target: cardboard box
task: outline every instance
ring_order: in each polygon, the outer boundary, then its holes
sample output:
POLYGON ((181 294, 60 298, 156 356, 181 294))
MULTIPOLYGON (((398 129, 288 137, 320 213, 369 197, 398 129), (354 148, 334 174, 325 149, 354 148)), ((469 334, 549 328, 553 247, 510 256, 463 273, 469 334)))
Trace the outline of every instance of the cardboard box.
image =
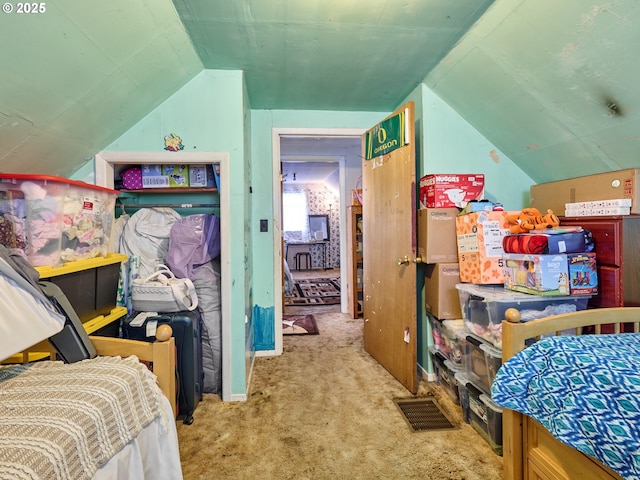
MULTIPOLYGON (((460 214, 464 214, 483 211, 493 211, 495 204, 487 200, 482 200, 478 201, 469 201, 465 207, 461 210, 460 214)), ((494 208, 497 210, 501 210, 503 208, 494 208)))
POLYGON ((565 204, 565 210, 574 210, 596 208, 628 207, 630 208, 632 206, 632 202, 630 198, 624 199, 614 199, 594 201, 583 202, 569 203, 565 204))
POLYGON ((569 284, 571 295, 596 295, 598 292, 598 279, 596 261, 596 253, 591 252, 587 253, 578 253, 568 254, 569 284))
POLYGON ((477 212, 456 216, 457 249, 461 281, 478 284, 502 284, 504 280, 503 264, 502 257, 504 253, 502 245, 503 237, 508 234, 509 225, 505 217, 518 212, 510 211, 494 211, 490 212, 477 212))
POLYGON ((167 164, 162 166, 162 174, 167 176, 169 180, 169 187, 174 188, 182 188, 190 186, 189 180, 188 165, 182 164, 167 164))
POLYGON ((420 208, 464 208, 469 201, 474 200, 480 200, 484 198, 484 174, 428 174, 421 178, 419 186, 420 190, 420 208))
POLYGON ((428 264, 457 262, 458 258, 456 244, 456 229, 455 220, 458 213, 458 208, 446 208, 442 209, 420 209, 417 213, 418 245, 417 251, 423 262, 428 264))
POLYGON ((460 281, 460 272, 458 263, 439 263, 435 264, 426 265, 425 272, 425 310, 432 315, 440 320, 451 319, 462 319, 462 314, 460 307, 459 295, 456 286, 460 281))
POLYGON ((189 185, 192 187, 208 187, 212 188, 215 187, 215 181, 214 177, 213 168, 211 165, 189 165, 189 185))
POLYGON ((590 208, 565 210, 564 216, 567 217, 600 216, 611 216, 630 215, 631 211, 630 207, 611 207, 607 208, 590 208))
POLYGON ((569 266, 567 254, 543 254, 539 255, 519 254, 504 254, 504 285, 507 289, 531 294, 547 296, 565 296, 570 295, 569 278, 569 266))
POLYGON ((530 206, 542 211, 550 209, 558 214, 564 211, 566 203, 586 202, 627 198, 632 199, 631 214, 640 214, 640 169, 627 169, 585 176, 534 185, 530 189, 530 206))
POLYGON ((169 187, 169 177, 163 174, 162 169, 162 165, 158 164, 146 164, 141 166, 142 174, 142 178, 143 188, 165 188, 169 187))

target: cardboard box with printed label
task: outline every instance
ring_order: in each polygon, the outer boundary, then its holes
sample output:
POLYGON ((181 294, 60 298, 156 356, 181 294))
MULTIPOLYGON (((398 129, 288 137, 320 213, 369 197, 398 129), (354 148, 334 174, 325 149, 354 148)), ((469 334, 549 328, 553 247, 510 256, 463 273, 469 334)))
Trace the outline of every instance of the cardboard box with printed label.
POLYGON ((169 187, 179 187, 190 187, 189 178, 188 165, 182 164, 167 164, 162 166, 162 173, 168 177, 169 181, 169 187))
POLYGON ((165 188, 169 187, 169 177, 163 174, 162 169, 162 165, 158 164, 146 164, 141 166, 142 174, 142 178, 143 188, 165 188))
POLYGON ((432 264, 437 263, 458 262, 456 243, 456 229, 455 220, 458 213, 458 208, 443 208, 441 209, 420 209, 417 213, 418 245, 418 254, 421 258, 423 263, 432 264))
POLYGON ((596 295, 598 292, 598 279, 596 261, 596 253, 590 252, 578 253, 567 254, 568 259, 569 279, 570 295, 596 295))
POLYGON ((504 257, 504 285, 507 289, 531 294, 547 296, 570 296, 568 259, 566 254, 514 254, 506 253, 504 257))
POLYGON ((215 188, 215 181, 214 177, 213 168, 211 165, 189 165, 189 185, 192 187, 206 187, 215 188))
POLYGON ((504 280, 503 264, 502 257, 504 253, 502 245, 503 237, 508 234, 509 225, 506 216, 519 213, 514 211, 492 211, 490 212, 477 212, 456 216, 457 251, 461 282, 466 282, 478 284, 502 284, 504 280))
POLYGON ((419 184, 420 192, 420 208, 464 208, 469 201, 474 200, 480 200, 484 198, 484 174, 429 174, 422 177, 419 184))
POLYGON ((628 198, 632 200, 630 214, 640 214, 640 169, 626 169, 551 182, 534 185, 530 187, 530 206, 536 208, 542 212, 551 209, 558 215, 565 211, 565 204, 570 203, 585 202, 628 198))
POLYGON ((435 264, 426 265, 425 272, 425 310, 432 315, 440 320, 451 319, 462 319, 459 296, 456 284, 460 283, 460 272, 458 263, 439 263, 435 264))

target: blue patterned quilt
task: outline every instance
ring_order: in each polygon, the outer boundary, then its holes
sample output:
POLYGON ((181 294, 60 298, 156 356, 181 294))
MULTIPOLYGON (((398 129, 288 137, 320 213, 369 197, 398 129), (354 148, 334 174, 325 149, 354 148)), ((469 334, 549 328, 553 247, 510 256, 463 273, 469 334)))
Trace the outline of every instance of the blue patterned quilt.
POLYGON ((542 339, 510 359, 497 372, 491 391, 491 397, 499 405, 522 413, 535 419, 550 431, 560 441, 594 457, 627 479, 640 479, 640 334, 613 334, 607 335, 561 336, 542 339))

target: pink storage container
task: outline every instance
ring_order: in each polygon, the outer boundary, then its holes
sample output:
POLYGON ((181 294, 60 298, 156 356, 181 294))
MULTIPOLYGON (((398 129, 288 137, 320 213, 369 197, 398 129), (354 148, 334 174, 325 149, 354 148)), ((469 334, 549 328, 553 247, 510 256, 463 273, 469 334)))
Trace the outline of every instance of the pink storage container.
POLYGON ((107 256, 109 237, 114 216, 115 201, 118 195, 117 191, 81 182, 53 176, 18 174, 0 174, 0 215, 4 229, 0 228, 0 243, 23 256, 34 266, 56 266, 65 262, 107 256))

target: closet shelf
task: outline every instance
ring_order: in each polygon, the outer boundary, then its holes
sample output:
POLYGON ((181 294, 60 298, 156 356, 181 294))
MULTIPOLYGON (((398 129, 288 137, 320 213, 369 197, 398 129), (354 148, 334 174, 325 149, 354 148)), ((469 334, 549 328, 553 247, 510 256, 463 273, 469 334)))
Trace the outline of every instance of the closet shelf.
POLYGON ((122 193, 136 193, 155 194, 153 193, 162 194, 168 194, 191 193, 217 193, 219 189, 211 187, 175 187, 173 188, 157 188, 135 189, 120 189, 119 192, 122 193))

